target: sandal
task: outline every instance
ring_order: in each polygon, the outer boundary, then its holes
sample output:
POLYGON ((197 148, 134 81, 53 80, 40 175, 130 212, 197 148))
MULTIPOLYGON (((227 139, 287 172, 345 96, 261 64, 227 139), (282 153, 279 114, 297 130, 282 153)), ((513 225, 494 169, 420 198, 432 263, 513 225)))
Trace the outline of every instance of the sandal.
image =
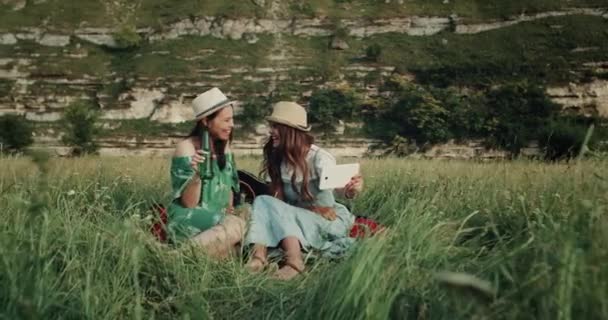
POLYGON ((268 260, 264 258, 257 256, 252 256, 247 263, 245 267, 248 269, 250 273, 259 273, 265 269, 268 264, 268 260), (255 264, 254 261, 259 261, 255 264))
POLYGON ((282 267, 274 273, 273 278, 279 280, 290 280, 295 277, 304 273, 304 269, 289 261, 284 261, 283 263, 283 267, 282 267), (296 271, 295 275, 294 273, 287 271, 290 269, 296 271))

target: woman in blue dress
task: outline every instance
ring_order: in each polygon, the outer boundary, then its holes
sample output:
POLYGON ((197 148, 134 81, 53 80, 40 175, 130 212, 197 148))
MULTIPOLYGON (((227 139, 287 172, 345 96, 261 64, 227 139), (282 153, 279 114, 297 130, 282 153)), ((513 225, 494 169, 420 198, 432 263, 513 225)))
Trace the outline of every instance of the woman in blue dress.
MULTIPOLYGON (((275 278, 286 280, 295 277, 305 269, 301 250, 317 250, 328 256, 338 256, 344 253, 352 244, 354 240, 348 236, 355 219, 345 206, 336 202, 333 190, 319 190, 319 179, 322 168, 337 163, 331 154, 315 145, 313 137, 309 134, 310 128, 307 124, 307 115, 304 108, 294 102, 279 102, 273 106, 273 114, 267 119, 271 126, 271 134, 263 149, 264 159, 262 172, 270 181, 271 196, 258 196, 253 203, 249 229, 244 243, 253 245, 252 254, 247 266, 253 273, 262 270, 267 264, 267 248, 280 247, 284 252, 283 266, 275 273, 275 278)), ((360 176, 356 176, 342 189, 336 190, 348 198, 352 198, 362 189, 363 181, 360 176)))

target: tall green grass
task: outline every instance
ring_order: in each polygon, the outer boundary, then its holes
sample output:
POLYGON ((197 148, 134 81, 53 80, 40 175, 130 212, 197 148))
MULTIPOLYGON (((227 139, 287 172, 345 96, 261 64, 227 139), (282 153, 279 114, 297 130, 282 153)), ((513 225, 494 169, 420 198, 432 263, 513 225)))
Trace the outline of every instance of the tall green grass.
MULTIPOLYGON (((264 275, 248 275, 238 257, 221 263, 210 260, 194 247, 171 248, 159 244, 148 232, 149 206, 154 200, 166 200, 169 194, 168 167, 166 159, 116 158, 52 159, 37 165, 26 158, 0 158, 0 318, 89 319, 311 319, 572 319, 599 319, 608 317, 608 216, 608 167, 605 160, 585 160, 576 165, 519 161, 490 163, 385 159, 364 160, 365 192, 350 205, 355 213, 372 216, 391 228, 384 236, 360 241, 348 257, 335 261, 310 258, 306 275, 290 283, 275 282, 264 275), (463 272, 489 281, 497 294, 482 299, 469 290, 444 285, 435 278, 439 271, 463 272)), ((258 159, 237 159, 239 167, 257 172, 258 159)))

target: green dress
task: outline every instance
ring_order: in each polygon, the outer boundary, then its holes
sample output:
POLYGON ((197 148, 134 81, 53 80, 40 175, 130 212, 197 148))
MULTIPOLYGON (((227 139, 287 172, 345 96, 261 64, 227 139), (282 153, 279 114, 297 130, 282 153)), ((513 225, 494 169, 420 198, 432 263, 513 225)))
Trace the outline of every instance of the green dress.
POLYGON ((190 238, 222 222, 225 216, 226 210, 230 203, 231 191, 238 192, 239 188, 238 176, 233 156, 231 153, 226 153, 226 165, 222 171, 219 166, 216 159, 212 160, 212 170, 213 176, 209 182, 208 187, 204 188, 202 196, 203 203, 194 208, 187 208, 182 206, 180 202, 180 198, 183 192, 193 178, 196 173, 190 165, 191 156, 173 157, 170 171, 173 194, 172 193, 173 200, 168 209, 168 224, 167 226, 169 237, 173 242, 179 242, 190 238))

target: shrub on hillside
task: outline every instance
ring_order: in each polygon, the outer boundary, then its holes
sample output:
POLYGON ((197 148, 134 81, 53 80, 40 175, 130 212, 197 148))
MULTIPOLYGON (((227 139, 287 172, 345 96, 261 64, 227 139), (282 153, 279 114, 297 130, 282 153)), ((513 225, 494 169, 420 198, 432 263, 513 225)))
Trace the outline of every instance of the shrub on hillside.
POLYGON ((378 44, 372 44, 366 48, 366 54, 365 56, 368 61, 377 62, 379 61, 382 51, 382 47, 378 44))
POLYGON ((586 147, 588 149, 601 151, 602 144, 608 137, 605 126, 600 118, 586 118, 578 116, 562 116, 552 119, 548 126, 543 130, 539 136, 539 146, 543 149, 546 160, 552 160, 569 159, 577 156, 581 151, 587 133, 591 125, 594 125, 594 129, 586 147))
POLYGON ((461 93, 451 89, 430 88, 432 94, 441 104, 445 108, 449 114, 447 118, 447 125, 450 133, 450 137, 459 140, 481 138, 485 136, 488 124, 487 125, 488 113, 486 107, 485 95, 478 93, 461 93))
POLYGON ((139 46, 142 40, 141 36, 136 32, 135 26, 127 25, 122 25, 113 35, 119 48, 126 49, 137 47, 139 46))
POLYGON ((561 107, 548 98, 543 87, 538 86, 524 82, 509 84, 490 90, 486 96, 486 104, 488 115, 486 122, 486 128, 488 132, 488 143, 506 149, 515 155, 519 154, 521 148, 529 144, 532 140, 536 140, 552 118, 558 114, 561 107))
POLYGON ((64 136, 62 137, 62 141, 69 146, 74 147, 74 155, 78 155, 94 153, 97 151, 98 147, 94 139, 98 135, 99 131, 96 125, 99 115, 98 110, 93 106, 85 102, 76 102, 67 107, 62 118, 62 123, 65 129, 64 136))
POLYGON ((25 148, 33 143, 32 135, 33 131, 31 124, 23 116, 13 115, 6 115, 0 116, 0 142, 2 145, 2 151, 17 152, 24 150, 25 148))
POLYGON ((369 72, 364 76, 363 81, 364 86, 377 85, 381 84, 381 83, 383 79, 382 74, 379 70, 375 70, 369 72))
MULTIPOLYGON (((378 105, 364 114, 365 129, 368 134, 389 144, 394 144, 395 137, 401 137, 412 140, 419 146, 444 142, 450 139, 460 140, 482 138, 488 146, 503 148, 515 155, 524 147, 541 136, 551 119, 558 118, 560 107, 548 98, 543 87, 524 82, 508 84, 479 93, 463 92, 448 88, 429 87, 413 84, 404 78, 393 76, 385 81, 381 89, 382 93, 378 105)), ((562 154, 562 148, 555 144, 568 143, 562 133, 574 139, 574 131, 580 130, 573 127, 569 131, 561 130, 553 132, 552 142, 557 149, 549 152, 562 154)))
POLYGON ((241 112, 236 116, 235 116, 237 123, 241 125, 241 131, 245 133, 252 131, 258 123, 262 122, 270 109, 269 102, 267 99, 259 98, 254 99, 250 100, 243 104, 241 112))
POLYGON ((550 160, 567 159, 573 158, 580 152, 585 136, 587 130, 586 126, 561 120, 555 120, 550 123, 540 135, 539 145, 543 150, 546 159, 550 160))
POLYGON ((365 131, 373 137, 388 142, 392 141, 397 136, 414 139, 417 144, 435 143, 447 140, 450 136, 448 123, 449 113, 438 99, 428 90, 423 87, 411 84, 388 81, 387 86, 391 88, 392 94, 381 101, 377 108, 371 112, 365 114, 365 131))
POLYGON ((310 99, 309 106, 309 112, 310 122, 316 125, 321 132, 325 134, 331 134, 335 132, 336 126, 340 120, 350 121, 357 115, 357 109, 359 101, 355 93, 347 89, 321 89, 313 93, 310 99))

